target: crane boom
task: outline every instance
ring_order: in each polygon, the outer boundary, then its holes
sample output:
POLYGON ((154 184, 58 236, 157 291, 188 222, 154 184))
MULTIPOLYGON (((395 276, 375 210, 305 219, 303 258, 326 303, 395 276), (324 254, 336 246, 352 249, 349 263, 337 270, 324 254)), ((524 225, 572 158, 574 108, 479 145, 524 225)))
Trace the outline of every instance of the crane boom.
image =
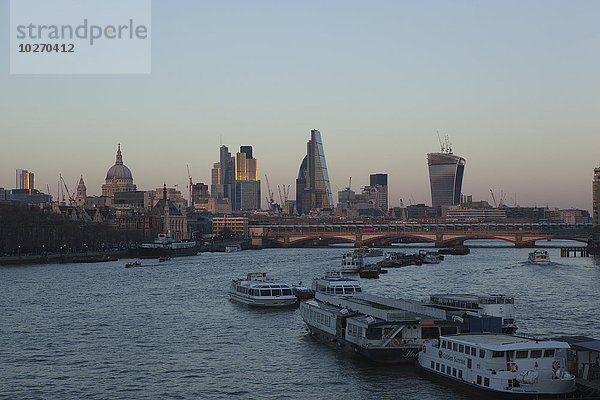
MULTIPOLYGON (((69 204, 72 205, 73 205, 74 201, 74 199, 71 194, 61 174, 59 174, 60 182, 62 182, 63 185, 65 190, 66 190, 69 200, 69 204)), ((64 196, 63 194, 63 198, 64 200, 64 196)))
POLYGON ((491 188, 490 191, 491 193, 492 199, 494 203, 495 208, 499 207, 498 206, 498 204, 497 203, 493 192, 491 188))
POLYGON ((188 184, 189 190, 189 195, 190 205, 192 206, 194 205, 193 198, 193 181, 190 172, 189 168, 189 164, 186 164, 189 182, 189 186, 188 184))
POLYGON ((274 202, 273 193, 271 190, 268 178, 269 177, 265 174, 266 181, 267 185, 268 193, 267 201, 269 205, 269 210, 272 210, 272 207, 274 202))

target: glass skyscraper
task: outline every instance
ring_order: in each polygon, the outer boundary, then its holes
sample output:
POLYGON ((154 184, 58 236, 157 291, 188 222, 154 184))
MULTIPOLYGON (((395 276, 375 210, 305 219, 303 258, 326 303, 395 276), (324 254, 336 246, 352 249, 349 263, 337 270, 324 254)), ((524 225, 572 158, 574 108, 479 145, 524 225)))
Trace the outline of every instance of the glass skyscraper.
POLYGON ((296 206, 299 214, 304 214, 316 209, 330 209, 334 207, 333 199, 328 174, 321 136, 319 130, 311 130, 311 138, 307 145, 307 154, 303 160, 301 165, 296 183, 296 206))
POLYGON ((427 153, 427 159, 428 163, 431 192, 432 206, 436 207, 448 205, 460 205, 462 182, 466 160, 449 152, 443 152, 441 153, 427 153))

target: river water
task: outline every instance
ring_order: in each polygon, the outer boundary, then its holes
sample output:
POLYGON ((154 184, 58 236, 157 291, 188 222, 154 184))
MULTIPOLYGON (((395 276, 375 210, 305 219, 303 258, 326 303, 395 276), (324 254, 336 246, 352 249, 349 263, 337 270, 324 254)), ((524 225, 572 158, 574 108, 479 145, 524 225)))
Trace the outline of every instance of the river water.
MULTIPOLYGON (((0 398, 91 399, 173 398, 242 399, 472 399, 471 395, 421 376, 414 366, 379 365, 353 355, 343 354, 309 337, 297 309, 283 310, 260 310, 247 308, 228 301, 226 293, 232 278, 244 276, 248 272, 266 272, 275 278, 292 283, 302 280, 308 286, 313 277, 338 267, 345 248, 269 249, 231 253, 204 253, 198 256, 174 259, 160 264, 155 260, 145 261, 147 267, 124 269, 125 260, 108 263, 0 267, 0 398)), ((440 264, 391 269, 376 280, 360 280, 364 291, 385 296, 420 299, 434 293, 501 293, 515 296, 519 334, 542 336, 581 335, 599 337, 600 260, 592 258, 560 258, 559 249, 548 249, 554 264, 542 267, 525 263, 529 249, 499 248, 474 248, 468 256, 449 256, 440 264)))

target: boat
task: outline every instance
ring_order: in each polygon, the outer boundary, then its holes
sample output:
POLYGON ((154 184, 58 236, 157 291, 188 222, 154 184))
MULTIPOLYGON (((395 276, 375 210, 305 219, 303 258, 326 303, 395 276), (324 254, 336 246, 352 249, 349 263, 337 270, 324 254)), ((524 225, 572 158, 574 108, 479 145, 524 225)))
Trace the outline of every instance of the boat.
POLYGON ((418 356, 418 366, 427 373, 475 391, 484 393, 488 395, 501 396, 512 399, 517 398, 535 398, 564 395, 575 391, 575 378, 564 369, 566 364, 566 350, 570 348, 567 342, 534 339, 503 334, 480 334, 460 334, 440 336, 438 343, 429 342, 425 344, 418 356))
POLYGON ((545 250, 535 250, 534 252, 530 253, 529 254, 528 259, 530 263, 537 264, 548 264, 551 262, 547 251, 545 250))
POLYGON ((444 256, 439 254, 436 250, 436 252, 432 252, 424 250, 420 250, 419 255, 422 259, 422 263, 427 264, 437 264, 444 260, 444 256))
POLYGON ((371 265, 366 265, 361 268, 359 272, 359 276, 362 278, 378 278, 380 274, 381 273, 380 268, 375 265, 369 264, 371 265))
POLYGON ((462 319, 466 316, 473 316, 478 317, 483 316, 500 317, 501 331, 507 334, 512 334, 516 332, 517 328, 515 321, 515 310, 514 297, 501 294, 480 295, 464 294, 435 294, 430 296, 425 302, 427 305, 444 310, 454 315, 459 315, 462 319))
POLYGON ((446 248, 445 248, 438 250, 439 255, 440 254, 449 255, 466 255, 470 253, 470 248, 466 246, 462 245, 464 246, 457 246, 446 248))
POLYGON ((140 267, 142 267, 143 266, 140 260, 137 261, 125 264, 125 268, 140 267))
POLYGON ((378 248, 370 248, 366 246, 361 246, 353 251, 353 254, 358 255, 365 257, 380 257, 384 255, 383 250, 378 248))
POLYGON ((226 246, 225 248, 225 252, 228 253, 242 251, 242 249, 241 245, 237 244, 232 244, 234 245, 226 246))
POLYGON ((159 234, 153 243, 141 243, 137 248, 137 254, 139 258, 154 258, 188 256, 196 255, 200 251, 200 246, 194 241, 181 241, 177 242, 172 239, 170 233, 165 234, 159 234))
POLYGON ((167 256, 168 257, 161 257, 159 258, 159 262, 165 262, 170 260, 171 258, 167 256))
POLYGON ((378 262, 377 265, 382 268, 395 268, 402 267, 410 265, 422 265, 422 258, 415 254, 408 255, 402 252, 389 252, 384 255, 384 259, 378 262))
POLYGON ((362 255, 357 255, 353 253, 347 253, 342 256, 341 267, 341 273, 358 273, 364 265, 364 260, 362 255))
POLYGON ((231 284, 229 292, 229 299, 249 306, 259 307, 274 308, 290 306, 296 304, 297 298, 293 293, 293 289, 291 285, 275 281, 267 277, 266 273, 248 273, 246 278, 238 279, 234 279, 231 284))
POLYGON ((357 280, 344 277, 339 271, 329 271, 324 276, 313 279, 312 285, 312 289, 315 293, 319 292, 339 296, 352 296, 362 291, 359 281, 357 280))
POLYGON ((314 299, 304 301, 300 305, 301 315, 309 330, 312 337, 319 341, 332 345, 344 351, 361 355, 375 362, 388 363, 415 363, 420 350, 426 342, 437 343, 439 335, 447 332, 456 333, 460 332, 460 322, 448 320, 444 311, 426 306, 419 302, 407 300, 391 299, 360 292, 351 297, 331 295, 317 290, 314 299))

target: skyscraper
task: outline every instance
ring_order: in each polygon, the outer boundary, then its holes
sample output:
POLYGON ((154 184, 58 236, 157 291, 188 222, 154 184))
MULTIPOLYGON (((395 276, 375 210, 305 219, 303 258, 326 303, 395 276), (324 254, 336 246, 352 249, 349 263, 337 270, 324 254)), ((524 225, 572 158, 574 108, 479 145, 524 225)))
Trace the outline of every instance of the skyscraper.
POLYGON ((600 167, 594 169, 594 175, 592 188, 593 194, 593 208, 592 212, 593 224, 596 225, 600 225, 600 167))
POLYGON ((228 199, 233 203, 234 192, 235 188, 235 159, 228 150, 227 146, 222 145, 219 150, 219 162, 214 164, 212 171, 211 196, 219 199, 228 199))
POLYGON ((260 209, 261 203, 261 182, 257 178, 257 160, 253 158, 251 146, 241 146, 240 151, 236 155, 236 168, 235 195, 234 210, 253 210, 260 209))
POLYGON ((462 182, 465 164, 466 162, 464 158, 454 155, 449 145, 443 146, 441 153, 427 153, 431 191, 432 206, 437 207, 447 205, 460 205, 462 182))
POLYGON ((34 173, 26 170, 20 169, 16 169, 16 189, 26 189, 30 191, 30 195, 35 187, 35 182, 34 173))
POLYGON ((370 185, 364 188, 363 193, 368 195, 368 202, 367 204, 368 208, 373 208, 381 210, 384 214, 388 214, 388 178, 387 174, 370 174, 370 185))
POLYGON ((321 136, 319 130, 311 130, 311 138, 307 144, 307 154, 303 160, 301 165, 296 183, 296 205, 299 214, 306 214, 312 210, 319 209, 333 208, 334 204, 327 169, 321 136))

